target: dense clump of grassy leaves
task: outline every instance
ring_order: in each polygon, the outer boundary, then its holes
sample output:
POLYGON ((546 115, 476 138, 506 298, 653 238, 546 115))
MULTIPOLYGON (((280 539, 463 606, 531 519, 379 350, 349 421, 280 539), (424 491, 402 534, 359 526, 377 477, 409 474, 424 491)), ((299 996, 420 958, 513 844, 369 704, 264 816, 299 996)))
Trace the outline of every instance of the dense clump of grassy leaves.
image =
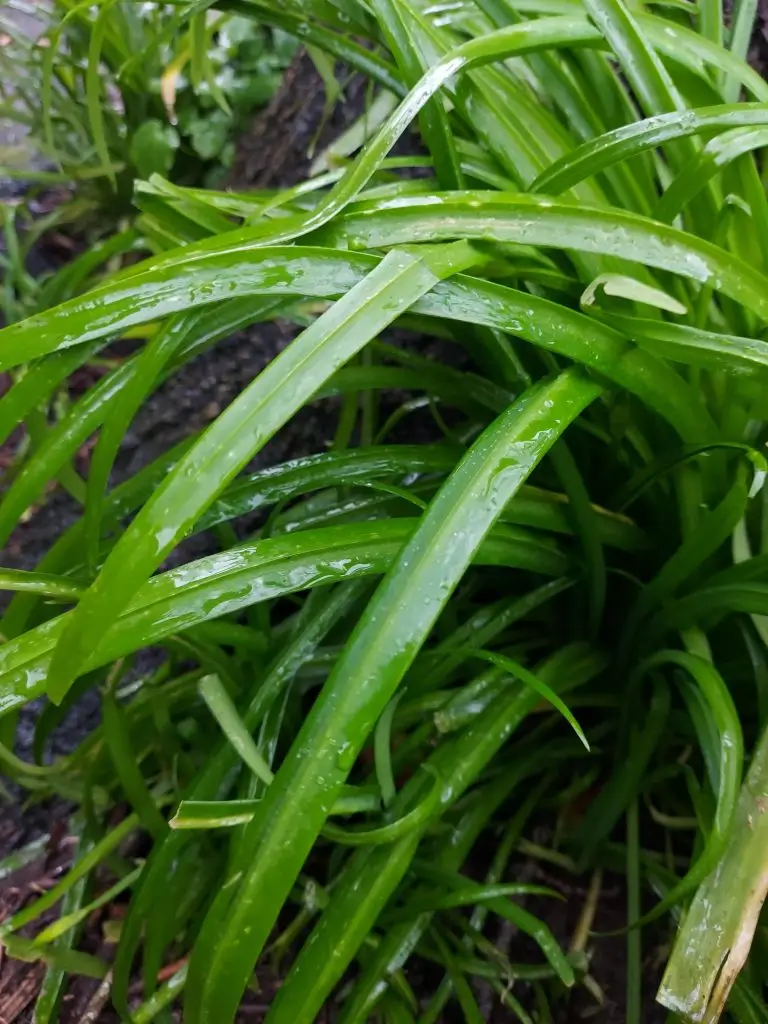
MULTIPOLYGON (((190 1024, 231 1022, 258 965, 293 962, 267 1016, 269 1024, 311 1022, 330 998, 342 1021, 438 1021, 452 999, 467 1022, 479 1021, 478 984, 522 1020, 549 1020, 549 1005, 577 983, 599 996, 586 953, 604 869, 627 875, 627 1021, 640 1021, 645 919, 670 934, 689 905, 658 998, 686 1020, 715 1020, 723 1008, 739 1023, 768 1020, 760 911, 766 875, 768 534, 764 490, 768 205, 757 159, 768 133, 768 87, 744 62, 754 7, 739 4, 726 31, 717 3, 647 9, 613 0, 466 0, 441 6, 394 0, 282 3, 231 1, 214 8, 253 17, 366 74, 386 99, 354 129, 365 144, 355 159, 290 190, 238 194, 182 188, 155 176, 137 186, 134 236, 150 257, 94 282, 95 256, 51 282, 37 314, 0 332, 0 365, 16 382, 0 403, 0 436, 24 420, 31 438, 0 504, 2 543, 57 478, 82 505, 82 516, 57 539, 34 573, 3 570, 0 583, 15 594, 0 625, 1 754, 9 774, 39 795, 54 791, 80 801, 81 838, 73 868, 54 888, 1 926, 8 953, 48 964, 35 1020, 53 1023, 68 973, 105 976, 109 965, 77 949, 80 926, 96 906, 130 895, 111 974, 112 1001, 127 1021, 159 1020, 178 999, 190 1024), (146 397, 189 360, 238 328, 277 317, 297 323, 298 335, 206 429, 110 490, 111 469, 125 432, 146 397), (554 860, 561 870, 594 872, 569 949, 522 902, 554 893, 516 881, 510 864, 520 854, 554 860), (253 458, 307 404, 341 400, 338 429, 309 456, 260 468, 253 458), (103 694, 103 723, 68 759, 43 764, 47 739, 73 701, 92 686, 103 694), (50 427, 47 415, 68 375, 122 335, 145 339, 50 427), (462 349, 461 369, 381 336, 395 324, 462 349), (11 753, 17 709, 47 693, 35 736, 36 765, 11 753), (515 964, 491 941, 499 917, 530 938, 539 954, 515 964), (169 569, 163 564, 189 534, 208 530, 214 553, 169 569), (418 409, 433 413, 436 442, 395 444, 418 409), (146 861, 114 856, 126 834, 143 828, 152 842, 146 861), (391 157, 397 138, 417 123, 428 155, 391 157), (438 973, 427 998, 407 980, 412 959, 438 973), (534 815, 553 825, 547 849, 525 839, 534 815), (136 653, 151 645, 163 653, 154 671, 131 671, 136 653), (73 470, 73 455, 98 434, 86 480, 73 470), (61 900, 58 923, 18 934, 61 900), (133 808, 116 828, 109 810, 118 802, 133 808)), ((104 6, 97 19, 106 31, 116 7, 104 6)))

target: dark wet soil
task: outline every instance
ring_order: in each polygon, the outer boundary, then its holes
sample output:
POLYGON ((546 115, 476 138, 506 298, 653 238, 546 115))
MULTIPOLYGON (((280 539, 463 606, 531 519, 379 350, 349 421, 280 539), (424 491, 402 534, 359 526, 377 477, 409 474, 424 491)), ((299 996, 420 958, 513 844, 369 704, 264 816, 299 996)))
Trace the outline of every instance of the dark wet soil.
MULTIPOLYGON (((232 337, 190 363, 155 392, 136 417, 115 466, 114 483, 128 477, 178 441, 209 423, 291 339, 294 329, 279 323, 255 326, 232 337)), ((274 100, 258 115, 249 134, 241 141, 230 183, 233 187, 289 185, 305 177, 311 161, 307 151, 311 143, 318 152, 356 118, 364 103, 365 83, 357 76, 347 78, 344 101, 324 120, 324 95, 320 78, 307 55, 298 54, 274 100)), ((22 808, 20 803, 0 809, 0 857, 37 836, 50 833, 52 839, 31 864, 0 883, 0 920, 53 883, 67 863, 71 845, 67 837, 66 808, 60 803, 22 808)), ((583 988, 553 1007, 556 1024, 578 1021, 619 1024, 625 1020, 626 959, 624 938, 590 939, 590 972, 603 996, 601 1004, 583 988)), ((57 492, 41 505, 13 537, 2 557, 5 565, 32 568, 54 539, 76 516, 77 509, 67 496, 57 492)), ((573 933, 586 896, 587 879, 574 879, 555 869, 547 870, 538 862, 524 861, 515 873, 561 890, 567 900, 532 904, 528 908, 542 917, 565 947, 573 933)), ((299 414, 261 454, 257 463, 267 465, 321 449, 333 436, 338 413, 329 402, 299 414)), ((40 967, 4 958, 0 949, 0 1024, 27 1024, 42 975, 40 967)), ((61 1024, 76 1024, 89 1009, 92 1024, 111 1024, 118 1019, 106 1005, 99 1011, 98 984, 77 978, 70 985, 62 1010, 61 1024)), ((626 893, 620 876, 606 876, 593 925, 595 932, 611 932, 626 925, 626 893)), ((654 1000, 663 958, 658 937, 649 936, 643 966, 643 1020, 651 1024, 666 1018, 654 1000)), ((74 708, 56 735, 52 754, 69 750, 98 722, 98 704, 95 696, 74 708)), ((768 74, 768 0, 759 0, 758 16, 750 57, 755 68, 768 74)), ((242 1022, 262 1020, 279 980, 267 974, 260 978, 261 993, 243 1008, 242 1022)), ((525 941, 501 925, 495 941, 509 950, 512 959, 524 959, 525 941)), ((204 535, 187 544, 184 556, 197 557, 210 549, 210 539, 204 535)), ((31 741, 31 712, 21 724, 19 750, 24 755, 31 741)), ((488 1011, 487 1020, 495 1024, 514 1019, 507 1011, 488 1011)), ((89 942, 99 945, 102 924, 96 921, 89 942)), ((481 1006, 491 1006, 481 987, 477 992, 481 1006)), ((423 978, 422 990, 429 995, 430 978, 423 978)), ((446 1011, 445 1024, 454 1019, 451 1009, 446 1011)), ((44 249, 36 258, 47 259, 44 249)))
POLYGON ((758 0, 758 8, 755 28, 749 53, 749 60, 753 67, 765 77, 768 77, 768 0, 758 0))

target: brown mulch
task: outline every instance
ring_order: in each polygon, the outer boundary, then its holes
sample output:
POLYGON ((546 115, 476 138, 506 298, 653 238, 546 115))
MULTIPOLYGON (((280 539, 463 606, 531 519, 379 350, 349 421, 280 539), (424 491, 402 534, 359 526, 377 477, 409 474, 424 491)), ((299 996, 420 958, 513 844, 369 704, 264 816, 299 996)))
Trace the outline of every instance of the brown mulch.
MULTIPOLYGON (((65 821, 55 822, 46 846, 35 859, 0 881, 0 922, 5 921, 30 902, 54 886, 71 862, 72 840, 68 835, 65 821)), ((43 963, 28 963, 10 958, 0 945, 0 1024, 14 1024, 28 1018, 25 1012, 35 1000, 45 971, 43 963)), ((0 850, 17 845, 14 841, 18 833, 17 825, 9 814, 0 826, 0 850)), ((55 910, 42 917, 39 927, 50 922, 56 915, 55 910)), ((22 929, 21 934, 27 937, 31 934, 28 929, 22 929)))

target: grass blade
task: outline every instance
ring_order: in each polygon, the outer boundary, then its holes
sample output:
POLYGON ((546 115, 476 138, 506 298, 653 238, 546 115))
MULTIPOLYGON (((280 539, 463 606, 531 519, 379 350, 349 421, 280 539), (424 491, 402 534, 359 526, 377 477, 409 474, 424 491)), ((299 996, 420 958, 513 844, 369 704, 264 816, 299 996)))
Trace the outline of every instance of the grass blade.
POLYGON ((245 726, 221 681, 214 675, 207 675, 199 682, 199 692, 230 743, 257 778, 267 785, 272 782, 274 775, 256 746, 251 734, 245 726))
POLYGON ((531 187, 532 191, 556 196, 588 177, 600 173, 615 164, 626 160, 666 142, 696 134, 727 130, 739 127, 765 127, 768 120, 768 106, 764 103, 745 103, 739 105, 731 103, 711 107, 657 115, 619 128, 582 144, 546 169, 531 187))
POLYGON ((105 740, 114 764, 118 779, 128 800, 144 825, 157 841, 167 832, 167 824, 159 811, 142 773, 139 762, 131 745, 129 732, 126 727, 125 717, 113 693, 107 692, 103 695, 102 708, 105 740))
POLYGON ((102 48, 108 28, 113 0, 106 0, 94 20, 90 34, 86 75, 86 99, 89 120, 94 143, 101 165, 101 169, 111 183, 113 190, 117 190, 117 181, 110 157, 106 137, 104 119, 102 108, 102 87, 101 58, 102 48))

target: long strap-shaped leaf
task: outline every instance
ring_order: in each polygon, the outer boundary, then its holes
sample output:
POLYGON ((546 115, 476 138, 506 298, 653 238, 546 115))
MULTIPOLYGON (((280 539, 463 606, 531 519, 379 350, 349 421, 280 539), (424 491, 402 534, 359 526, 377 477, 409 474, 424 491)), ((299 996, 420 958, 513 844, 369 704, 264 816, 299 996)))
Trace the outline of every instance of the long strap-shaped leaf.
MULTIPOLYGON (((422 137, 431 155, 436 176, 442 188, 464 188, 464 181, 446 111, 441 97, 434 97, 424 106, 419 119, 422 137)), ((422 78, 424 70, 419 57, 418 48, 411 37, 406 23, 395 0, 373 0, 371 7, 378 18, 390 50, 396 59, 407 85, 411 87, 422 78)))
POLYGON ((654 116, 613 130, 583 144, 550 166, 531 186, 532 191, 556 196, 585 178, 595 175, 616 163, 630 158, 667 141, 690 135, 739 127, 759 127, 768 125, 768 105, 764 103, 727 104, 654 116))
POLYGON ((758 374, 764 377, 768 366, 768 342, 755 338, 749 338, 703 330, 683 324, 672 324, 665 321, 609 314, 604 318, 643 347, 665 359, 676 362, 707 367, 714 369, 727 369, 733 373, 758 374))
POLYGON ((148 343, 136 361, 133 375, 116 397, 106 417, 91 459, 84 515, 87 561, 92 570, 97 563, 103 505, 114 460, 133 416, 155 384, 165 365, 186 339, 196 322, 202 315, 201 311, 191 310, 170 319, 148 343))
POLYGON ((51 357, 29 367, 27 371, 0 400, 0 444, 3 444, 30 412, 44 403, 59 385, 98 350, 99 344, 89 344, 56 354, 51 357))
MULTIPOLYGON (((91 646, 84 663, 84 670, 95 668, 192 626, 298 590, 385 572, 414 530, 414 519, 397 519, 326 527, 250 543, 158 575, 144 584, 95 649, 91 646)), ((48 621, 0 647, 0 714, 42 695, 52 651, 74 614, 70 612, 48 621)), ((540 535, 520 528, 497 526, 476 555, 480 564, 503 565, 558 577, 569 570, 569 561, 556 545, 540 535)))
POLYGON ((667 70, 645 38, 636 20, 621 0, 584 0, 584 6, 590 18, 608 42, 641 105, 647 115, 684 109, 685 104, 667 70))
POLYGON ((745 154, 768 145, 768 127, 763 126, 726 132, 707 143, 699 157, 683 170, 665 191, 655 211, 655 217, 666 223, 671 223, 716 174, 722 173, 728 165, 745 154))
POLYGON ((441 279, 477 261, 470 245, 463 244, 418 252, 394 251, 367 277, 308 328, 262 372, 194 444, 119 540, 61 637, 49 667, 48 694, 59 702, 76 678, 92 646, 91 637, 106 631, 135 593, 223 488, 334 372, 441 279))
MULTIPOLYGON (((183 250, 174 271, 152 269, 125 282, 108 297, 100 299, 100 316, 95 320, 89 295, 0 332, 0 369, 24 362, 32 354, 36 355, 114 333, 175 312, 188 305, 214 303, 238 295, 304 295, 332 298, 351 290, 376 266, 376 256, 303 246, 266 248, 245 253, 220 243, 218 251, 187 263, 183 250)), ((529 342, 587 365, 631 392, 666 418, 686 441, 698 443, 719 433, 695 393, 669 366, 628 344, 621 334, 577 312, 537 296, 458 274, 453 280, 444 281, 414 304, 413 310, 433 316, 480 324, 515 334, 529 342)), ((605 237, 614 244, 623 224, 611 223, 605 237)), ((697 255, 682 250, 679 268, 697 255)))
POLYGON ((357 204, 318 235, 324 243, 366 249, 418 242, 435 242, 458 237, 524 244, 616 256, 672 272, 717 289, 753 310, 762 320, 768 319, 768 278, 718 246, 682 231, 629 212, 585 207, 571 203, 523 194, 482 191, 460 192, 357 204))
POLYGON ((44 490, 47 483, 63 467, 82 444, 100 425, 108 409, 132 375, 132 364, 124 363, 103 378, 69 409, 57 425, 48 431, 37 449, 8 489, 0 502, 0 547, 4 546, 26 509, 30 507, 44 490))
POLYGON ((432 502, 419 527, 374 596, 265 797, 260 812, 248 827, 233 872, 243 872, 241 884, 224 889, 211 908, 192 957, 185 1015, 190 1024, 224 1024, 232 1020, 254 964, 290 890, 357 755, 494 521, 537 463, 573 419, 600 393, 600 387, 576 370, 569 370, 552 382, 532 390, 493 423, 470 450, 432 502))
POLYGON ((698 889, 678 935, 657 996, 658 1001, 686 1021, 712 1024, 718 1020, 733 985, 747 958, 768 886, 768 730, 759 741, 748 775, 742 787, 728 846, 718 866, 698 889))
MULTIPOLYGON (((641 663, 634 674, 635 681, 645 673, 661 666, 670 665, 683 670, 694 680, 696 694, 708 724, 719 738, 719 750, 717 803, 711 832, 699 857, 686 874, 641 921, 652 921, 679 902, 710 874, 725 849, 735 812, 741 778, 743 755, 743 742, 741 726, 732 697, 721 675, 710 662, 699 656, 676 650, 660 650, 641 663)), ((619 785, 613 785, 613 778, 601 795, 600 808, 595 800, 595 813, 585 818, 582 833, 586 838, 587 849, 591 847, 594 833, 606 829, 605 817, 618 817, 623 782, 624 799, 629 799, 627 780, 632 778, 635 770, 630 759, 615 775, 619 785), (589 831, 589 824, 594 824, 593 832, 589 831)))

